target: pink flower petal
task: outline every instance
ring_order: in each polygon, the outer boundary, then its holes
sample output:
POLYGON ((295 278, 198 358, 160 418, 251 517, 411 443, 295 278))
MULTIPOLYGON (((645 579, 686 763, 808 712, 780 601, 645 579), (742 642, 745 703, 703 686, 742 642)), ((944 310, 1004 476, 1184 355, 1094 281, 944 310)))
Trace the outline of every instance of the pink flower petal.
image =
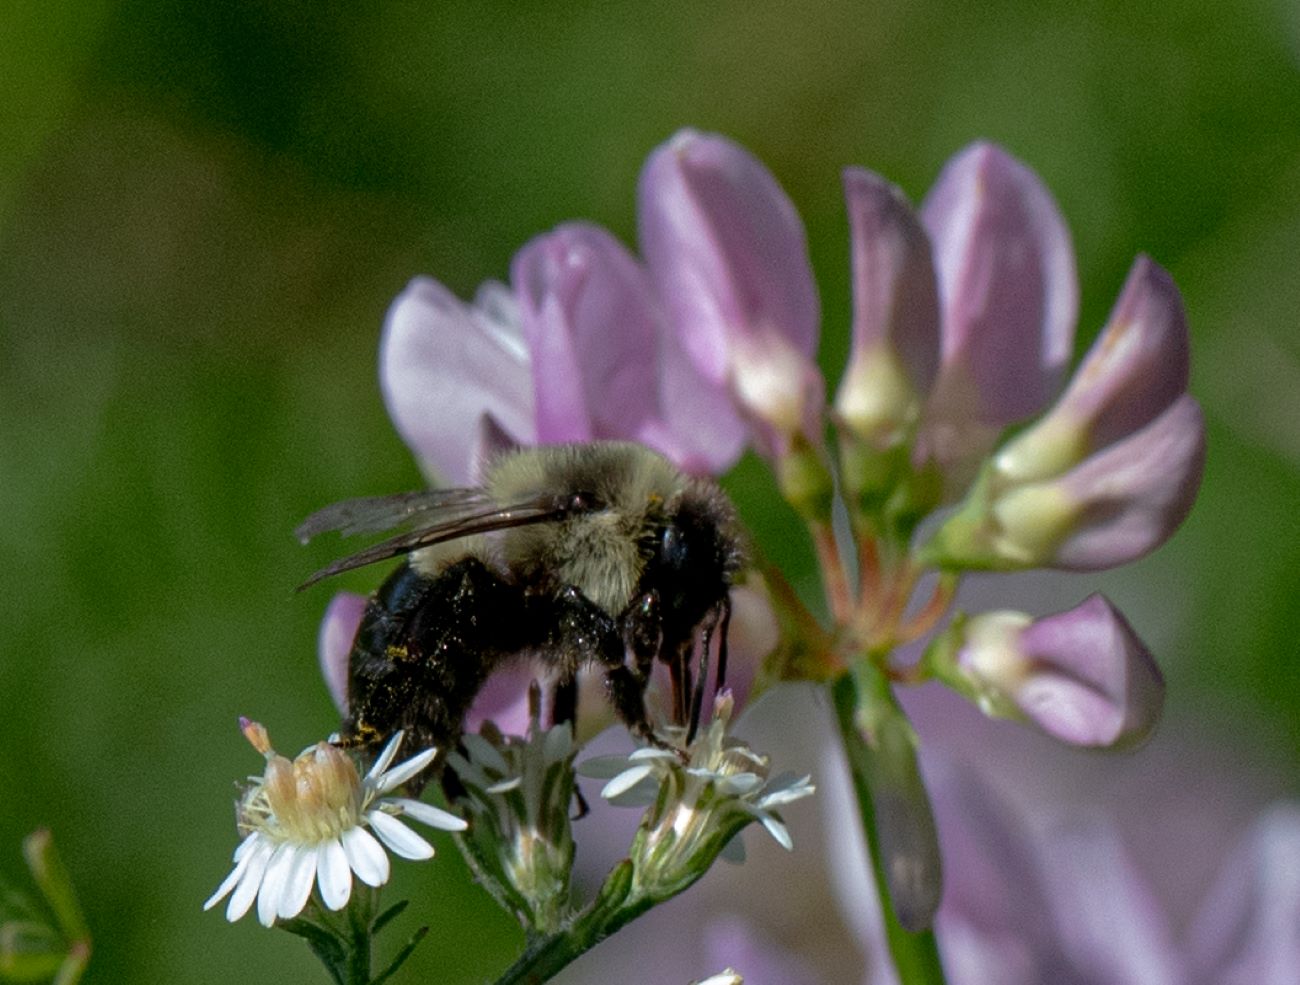
POLYGON ((626 249, 605 230, 587 223, 569 223, 531 241, 514 257, 511 280, 521 306, 524 331, 533 359, 533 374, 537 405, 537 437, 540 442, 578 441, 630 436, 657 410, 656 372, 659 340, 665 333, 662 315, 645 271, 626 249))
POLYGON ((1072 570, 1098 570, 1136 560, 1158 547, 1173 534, 1191 508, 1202 477, 1205 451, 1204 421, 1198 404, 1191 396, 1183 395, 1146 428, 1090 457, 1060 480, 1061 489, 1072 502, 1082 504, 1083 513, 1074 530, 1058 547, 1051 565, 1072 570))
POLYGON ((366 597, 355 593, 341 592, 335 595, 327 607, 318 632, 318 655, 322 675, 336 707, 341 715, 347 713, 348 665, 351 648, 367 604, 366 597))
POLYGON ((394 302, 387 315, 380 355, 381 386, 388 409, 402 437, 424 463, 451 485, 468 485, 474 482, 479 463, 473 460, 474 444, 486 416, 518 442, 532 442, 535 436, 531 362, 518 325, 509 320, 514 316, 498 288, 485 289, 475 307, 467 306, 436 281, 417 277, 394 302))
POLYGON ((995 144, 977 143, 963 150, 946 165, 922 207, 922 221, 932 240, 943 314, 942 367, 935 401, 940 414, 973 412, 982 424, 999 426, 1025 418, 1044 407, 1054 396, 1071 355, 1079 299, 1074 258, 1068 230, 1050 193, 1034 173, 995 144))

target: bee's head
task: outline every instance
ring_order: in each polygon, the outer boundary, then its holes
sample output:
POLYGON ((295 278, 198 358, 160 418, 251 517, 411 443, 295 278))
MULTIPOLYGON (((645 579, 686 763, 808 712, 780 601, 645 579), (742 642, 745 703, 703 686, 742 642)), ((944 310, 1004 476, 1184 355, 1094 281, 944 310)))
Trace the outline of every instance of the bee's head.
POLYGON ((644 589, 653 589, 658 593, 664 617, 665 644, 670 647, 689 639, 708 613, 724 601, 742 561, 734 512, 729 502, 716 487, 702 483, 691 485, 668 504, 661 526, 657 527, 642 582, 644 589))

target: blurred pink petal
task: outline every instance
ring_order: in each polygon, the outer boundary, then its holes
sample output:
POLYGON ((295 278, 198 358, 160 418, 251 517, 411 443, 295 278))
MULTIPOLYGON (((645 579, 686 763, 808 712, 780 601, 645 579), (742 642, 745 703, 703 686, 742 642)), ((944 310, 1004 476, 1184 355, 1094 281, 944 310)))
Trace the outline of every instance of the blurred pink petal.
POLYGON ((367 604, 367 597, 355 593, 341 592, 335 595, 327 607, 318 631, 318 655, 321 671, 331 697, 341 715, 347 715, 347 700, 350 651, 367 604))
POLYGON ((1052 831, 1040 849, 1046 885, 1056 917, 1055 931, 1059 946, 1079 980, 1110 985, 1180 985, 1183 981, 1167 918, 1144 877, 1134 865, 1114 824, 1099 817, 1086 817, 1061 824, 1052 831))
POLYGON ((1187 934, 1188 949, 1196 985, 1291 985, 1300 971, 1300 807, 1293 804, 1276 805, 1260 817, 1239 844, 1224 860, 1217 878, 1187 934))
POLYGON ((781 440, 778 434, 808 429, 818 420, 824 395, 813 357, 817 345, 820 311, 802 224, 789 198, 762 164, 740 146, 720 136, 683 130, 653 152, 643 168, 638 191, 640 243, 652 276, 683 345, 701 374, 716 386, 726 386, 773 443, 781 440))
POLYGON ((1024 418, 1043 408, 1056 392, 1071 355, 1079 299, 1074 258, 1068 230, 1049 191, 1031 170, 993 143, 975 143, 950 160, 922 206, 922 221, 932 240, 943 315, 942 364, 933 406, 940 417, 973 413, 984 425, 1001 426, 1024 418))
POLYGON ((437 281, 416 277, 395 300, 386 319, 380 354, 380 378, 385 402, 399 432, 418 458, 444 481, 457 486, 473 484, 479 463, 475 460, 485 419, 520 443, 531 443, 535 437, 531 362, 512 303, 499 285, 486 285, 472 308, 459 300, 437 281))
POLYGON ((528 691, 531 683, 538 676, 537 669, 531 662, 521 661, 502 668, 492 674, 476 696, 465 720, 464 732, 476 733, 485 721, 492 721, 504 734, 522 736, 527 733, 529 722, 528 691))

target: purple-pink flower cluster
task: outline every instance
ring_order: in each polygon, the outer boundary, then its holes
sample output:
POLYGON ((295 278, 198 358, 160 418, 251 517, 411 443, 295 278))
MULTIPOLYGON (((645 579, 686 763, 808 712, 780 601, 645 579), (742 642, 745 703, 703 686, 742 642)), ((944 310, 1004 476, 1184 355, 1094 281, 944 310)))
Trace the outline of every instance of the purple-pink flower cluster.
MULTIPOLYGON (((486 457, 509 445, 616 439, 643 441, 689 472, 721 474, 749 443, 778 466, 808 447, 814 462, 830 462, 822 440, 829 420, 839 432, 841 482, 869 537, 893 522, 878 504, 907 503, 912 526, 894 529, 905 550, 914 521, 946 503, 960 503, 917 550, 923 563, 943 571, 1048 567, 1089 570, 1126 563, 1163 544, 1189 510, 1203 466, 1204 427, 1196 401, 1187 394, 1188 342, 1182 302, 1170 276, 1148 258, 1139 256, 1107 324, 1059 397, 1073 350, 1079 297, 1071 238, 1051 194, 1031 170, 995 145, 977 142, 951 159, 916 212, 897 188, 870 170, 847 168, 844 179, 852 257, 852 352, 831 407, 815 360, 821 315, 802 222, 777 180, 753 155, 725 137, 685 130, 650 153, 637 188, 639 257, 606 230, 589 223, 567 222, 527 243, 511 262, 509 286, 489 281, 468 304, 431 279, 417 277, 395 301, 386 320, 381 353, 382 391, 396 425, 431 477, 471 485, 486 457), (997 449, 1003 429, 1042 412, 1041 417, 997 449)), ((1011 613, 1019 628, 989 641, 947 636, 946 663, 927 668, 995 713, 1017 715, 1072 743, 1107 745, 1142 736, 1158 714, 1162 683, 1149 654, 1113 605, 1099 598, 1038 623, 1011 613)), ((322 652, 341 702, 339 661, 360 608, 344 599, 322 631, 322 652)), ((962 626, 987 629, 990 619, 977 616, 962 626)))

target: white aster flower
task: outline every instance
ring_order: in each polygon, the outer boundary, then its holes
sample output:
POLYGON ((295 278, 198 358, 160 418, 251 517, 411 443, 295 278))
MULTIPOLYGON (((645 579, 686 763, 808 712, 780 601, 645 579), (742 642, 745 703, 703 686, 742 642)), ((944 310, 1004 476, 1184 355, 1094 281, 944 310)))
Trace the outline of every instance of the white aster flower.
MULTIPOLYGON (((674 750, 651 747, 640 748, 627 757, 606 757, 587 761, 578 768, 584 776, 609 777, 601 796, 620 807, 654 805, 643 824, 644 839, 638 838, 638 870, 643 879, 656 870, 670 872, 690 865, 690 860, 721 833, 734 828, 736 819, 757 820, 787 851, 793 847, 791 837, 776 809, 812 794, 816 790, 809 777, 786 773, 769 780, 769 758, 753 751, 745 742, 726 734, 734 705, 730 692, 723 691, 715 701, 713 720, 688 747, 685 765, 674 750)), ((725 851, 740 853, 739 839, 725 851)))
POLYGON ((273 752, 264 726, 241 718, 241 728, 249 741, 268 760, 262 777, 252 777, 237 806, 238 826, 244 837, 234 852, 234 868, 204 905, 205 911, 230 894, 226 915, 231 922, 245 915, 256 898, 259 921, 265 926, 297 916, 309 900, 313 884, 318 882, 322 901, 331 910, 341 909, 350 899, 353 873, 368 886, 378 887, 388 880, 391 867, 383 846, 408 860, 432 858, 434 847, 398 819, 403 814, 437 829, 454 831, 466 829, 465 820, 414 799, 383 796, 412 778, 431 763, 437 750, 429 749, 390 769, 404 733, 397 732, 362 779, 351 757, 324 741, 306 749, 293 761, 273 752))
POLYGON ((464 789, 455 802, 475 819, 467 844, 494 881, 534 929, 550 933, 559 927, 569 914, 570 877, 575 851, 569 813, 574 794, 572 725, 564 724, 545 729, 540 726, 540 693, 535 684, 530 690, 530 724, 526 736, 505 736, 489 723, 479 733, 462 736, 464 754, 451 753, 447 766, 457 774, 464 789))

